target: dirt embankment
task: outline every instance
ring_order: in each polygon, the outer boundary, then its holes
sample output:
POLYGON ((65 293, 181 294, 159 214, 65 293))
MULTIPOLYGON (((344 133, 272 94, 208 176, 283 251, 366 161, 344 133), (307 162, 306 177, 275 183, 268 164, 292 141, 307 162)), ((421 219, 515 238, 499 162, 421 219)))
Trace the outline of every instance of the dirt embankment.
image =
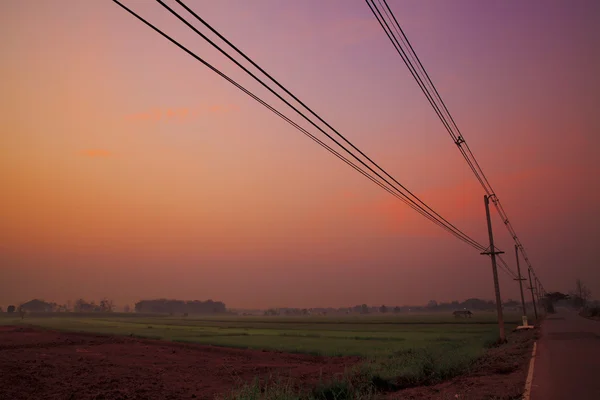
POLYGON ((81 400, 94 399, 114 400, 149 399, 213 399, 215 395, 226 395, 243 382, 251 382, 258 376, 267 376, 277 374, 285 378, 291 378, 299 385, 315 385, 322 379, 330 379, 358 362, 357 357, 324 357, 276 352, 244 350, 123 337, 61 332, 17 327, 0 327, 0 400, 41 399, 81 400))
POLYGON ((491 399, 498 400, 521 399, 523 392, 533 345, 539 334, 539 328, 530 330, 515 332, 508 336, 509 342, 501 347, 491 349, 479 360, 475 364, 469 373, 439 384, 423 387, 418 387, 399 391, 388 395, 388 399, 459 400, 486 400, 491 399))

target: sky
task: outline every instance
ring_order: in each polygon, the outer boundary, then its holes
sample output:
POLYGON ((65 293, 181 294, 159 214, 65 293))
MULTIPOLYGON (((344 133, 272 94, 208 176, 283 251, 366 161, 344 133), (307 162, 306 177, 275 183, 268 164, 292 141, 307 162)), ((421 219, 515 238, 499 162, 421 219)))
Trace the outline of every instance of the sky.
MULTIPOLYGON (((400 305, 494 296, 490 259, 439 228, 372 183, 110 1, 78 1, 8 0, 0 2, 0 37, 2 88, 0 103, 0 306, 38 298, 54 301, 110 297, 119 305, 145 298, 211 299, 224 301, 230 308, 348 306, 362 303, 400 305)), ((501 200, 546 291, 570 291, 579 277, 599 298, 600 179, 600 78, 600 1, 402 1, 388 2, 501 200)), ((482 189, 364 1, 356 0, 256 1, 226 0, 217 2, 188 0, 188 5, 432 208, 481 243, 488 243, 482 189)), ((124 3, 301 124, 299 117, 161 7, 157 2, 130 0, 124 3)), ((494 236, 512 270, 516 268, 512 239, 493 210, 494 236)), ((500 270, 501 298, 519 298, 518 284, 500 270)))

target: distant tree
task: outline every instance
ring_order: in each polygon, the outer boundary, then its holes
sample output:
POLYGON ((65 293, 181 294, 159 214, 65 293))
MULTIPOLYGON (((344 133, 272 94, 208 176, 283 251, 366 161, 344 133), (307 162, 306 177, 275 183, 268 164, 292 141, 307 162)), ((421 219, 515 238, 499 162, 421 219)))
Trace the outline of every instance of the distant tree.
POLYGON ((494 302, 488 301, 483 300, 475 298, 465 300, 463 303, 460 303, 460 308, 468 309, 473 310, 491 310, 495 309, 495 306, 494 302))
POLYGON ((514 308, 519 307, 519 303, 517 301, 510 299, 509 299, 503 303, 503 306, 506 308, 514 308))
POLYGON ((194 314, 223 314, 227 312, 225 304, 219 301, 208 300, 204 301, 195 300, 193 301, 189 301, 162 299, 155 299, 153 300, 142 300, 136 303, 134 308, 136 312, 143 313, 181 314, 185 313, 194 314))
POLYGON ((387 313, 388 309, 385 305, 382 305, 379 309, 380 313, 387 313))
POLYGON ((34 299, 22 304, 19 308, 19 310, 23 310, 25 312, 39 313, 44 312, 50 312, 55 311, 57 306, 56 303, 49 303, 39 299, 34 299))
POLYGON ((9 305, 7 308, 7 313, 14 313, 16 309, 14 305, 9 305))
POLYGON ((129 305, 127 303, 124 307, 124 312, 126 313, 130 313, 131 311, 131 309, 129 305))
POLYGON ((114 305, 113 301, 108 299, 109 298, 103 298, 100 302, 99 307, 101 312, 112 312, 114 309, 114 305))
POLYGON ((82 299, 77 299, 73 307, 75 312, 79 312, 83 313, 90 312, 96 312, 100 311, 100 306, 96 305, 94 301, 88 302, 86 300, 82 299))
POLYGON ((368 314, 369 312, 369 308, 366 304, 362 304, 361 307, 361 314, 368 314))
POLYGON ((566 294, 559 292, 548 292, 550 293, 546 293, 545 297, 551 302, 554 303, 565 300, 569 300, 570 296, 566 294))
POLYGON ((394 313, 399 313, 401 312, 401 308, 399 306, 395 306, 393 310, 394 313))
POLYGON ((436 300, 430 300, 427 304, 427 306, 426 307, 430 309, 434 309, 438 307, 438 304, 436 300))
POLYGON ((21 317, 21 319, 24 319, 26 314, 26 310, 21 307, 19 309, 19 313, 21 317))
POLYGON ((2 307, 0 305, 0 313, 3 313, 4 311, 2 307))
POLYGON ((591 296, 591 291, 580 279, 576 279, 576 286, 572 296, 574 307, 585 307, 587 304, 591 296))

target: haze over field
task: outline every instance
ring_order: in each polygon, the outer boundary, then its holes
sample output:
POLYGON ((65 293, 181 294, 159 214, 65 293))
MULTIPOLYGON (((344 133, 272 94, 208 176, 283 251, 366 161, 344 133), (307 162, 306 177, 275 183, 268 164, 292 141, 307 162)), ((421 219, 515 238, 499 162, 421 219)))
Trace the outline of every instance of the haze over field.
MULTIPOLYGON (((109 1, 63 1, 60 8, 48 1, 8 1, 0 2, 0 24, 3 88, 0 98, 0 305, 41 297, 53 301, 109 297, 121 304, 156 297, 222 300, 229 307, 306 307, 369 304, 415 304, 473 297, 494 298, 490 260, 443 231, 368 181, 109 1)), ((389 1, 392 8, 502 201, 546 290, 569 291, 577 277, 586 282, 595 297, 600 296, 600 259, 596 243, 600 233, 600 157, 600 79, 599 2, 593 0, 472 2, 389 1)), ((255 1, 190 2, 190 6, 439 213, 483 244, 487 239, 482 189, 364 2, 310 0, 301 2, 255 1)), ((137 11, 270 102, 274 99, 156 3, 128 1, 137 11)), ((505 259, 515 268, 512 240, 494 213, 497 245, 507 252, 505 259)), ((518 299, 518 284, 500 272, 502 299, 518 299)))

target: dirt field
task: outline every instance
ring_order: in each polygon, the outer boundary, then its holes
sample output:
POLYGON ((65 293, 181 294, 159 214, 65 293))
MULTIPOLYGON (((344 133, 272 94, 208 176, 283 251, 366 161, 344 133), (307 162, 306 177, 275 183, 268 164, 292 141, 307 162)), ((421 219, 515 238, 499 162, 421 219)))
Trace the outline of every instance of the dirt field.
POLYGON ((302 385, 316 384, 321 379, 331 378, 359 361, 358 357, 337 357, 333 358, 275 352, 244 350, 123 337, 61 332, 9 326, 0 328, 0 400, 34 399, 161 399, 213 399, 215 395, 225 395, 242 382, 250 382, 258 376, 268 376, 274 373, 286 378, 290 377, 302 385))
MULTIPOLYGON (((320 380, 327 381, 361 361, 359 357, 324 357, 271 351, 245 350, 118 336, 63 332, 26 327, 0 326, 0 400, 39 399, 212 399, 229 395, 244 383, 250 383, 256 378, 280 377, 284 380, 291 378, 297 387, 314 387, 320 380)), ((538 332, 536 330, 509 335, 509 344, 489 351, 476 362, 469 373, 436 385, 416 387, 395 392, 381 393, 382 397, 390 399, 517 399, 522 394, 532 345, 538 332)))

